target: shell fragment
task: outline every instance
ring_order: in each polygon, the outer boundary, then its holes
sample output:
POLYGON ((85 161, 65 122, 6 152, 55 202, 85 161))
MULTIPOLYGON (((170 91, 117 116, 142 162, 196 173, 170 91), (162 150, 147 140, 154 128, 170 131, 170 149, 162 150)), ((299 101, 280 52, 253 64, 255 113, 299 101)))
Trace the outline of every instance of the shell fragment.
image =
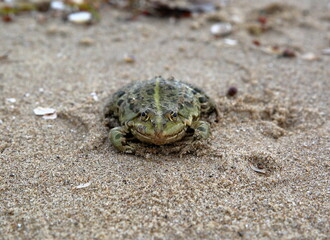
POLYGON ((6 101, 10 103, 16 103, 16 99, 14 98, 6 98, 6 101))
POLYGON ((35 115, 40 116, 42 116, 42 118, 48 120, 52 120, 57 118, 56 110, 52 108, 48 108, 38 107, 33 110, 35 115))
POLYGON ((227 36, 227 35, 231 34, 233 28, 231 24, 229 23, 219 23, 212 25, 210 29, 211 32, 214 36, 219 37, 227 36))
POLYGON ((55 109, 51 108, 38 107, 33 110, 35 114, 36 115, 41 116, 46 115, 53 114, 57 111, 55 109))
POLYGON ((75 187, 77 189, 85 188, 91 185, 91 182, 86 182, 88 183, 81 184, 75 187))
POLYGON ((71 22, 79 24, 83 24, 91 22, 92 18, 92 14, 90 12, 86 12, 82 11, 83 12, 70 13, 72 14, 68 15, 68 20, 71 22))

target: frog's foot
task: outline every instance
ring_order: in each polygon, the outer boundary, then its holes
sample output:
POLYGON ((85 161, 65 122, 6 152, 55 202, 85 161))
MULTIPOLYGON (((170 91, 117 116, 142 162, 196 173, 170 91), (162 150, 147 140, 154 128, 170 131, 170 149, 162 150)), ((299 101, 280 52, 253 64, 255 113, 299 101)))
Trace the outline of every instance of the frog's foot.
POLYGON ((202 121, 198 121, 194 123, 193 123, 192 127, 195 131, 193 137, 195 140, 202 139, 206 139, 211 135, 210 128, 210 124, 208 122, 202 121))
POLYGON ((135 148, 127 143, 127 139, 125 136, 127 133, 126 129, 122 127, 118 127, 111 129, 109 134, 109 138, 111 142, 115 147, 118 150, 122 152, 129 153, 133 153, 135 152, 135 148))

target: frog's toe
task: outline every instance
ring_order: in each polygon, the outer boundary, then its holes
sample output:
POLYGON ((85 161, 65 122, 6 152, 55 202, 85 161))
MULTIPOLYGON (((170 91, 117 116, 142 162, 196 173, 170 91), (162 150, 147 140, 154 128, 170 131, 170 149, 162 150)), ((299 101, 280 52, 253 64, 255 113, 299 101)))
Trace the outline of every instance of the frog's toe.
POLYGON ((194 135, 195 140, 196 139, 207 139, 210 135, 210 124, 206 122, 202 121, 198 121, 200 122, 196 123, 194 135))
POLYGON ((136 153, 134 152, 136 151, 134 147, 130 145, 126 145, 122 147, 124 148, 123 152, 130 154, 136 153))
POLYGON ((117 150, 122 151, 120 152, 132 153, 134 152, 134 148, 132 146, 128 145, 126 140, 127 140, 125 136, 126 134, 125 130, 121 127, 117 127, 112 129, 111 129, 109 134, 109 138, 111 142, 117 150))

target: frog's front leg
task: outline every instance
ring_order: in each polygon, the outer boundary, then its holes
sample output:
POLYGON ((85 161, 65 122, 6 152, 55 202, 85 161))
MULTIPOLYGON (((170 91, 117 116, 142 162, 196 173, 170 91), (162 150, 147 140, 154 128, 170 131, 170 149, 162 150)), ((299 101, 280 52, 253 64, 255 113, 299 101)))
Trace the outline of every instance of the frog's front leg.
POLYGON ((193 123, 191 127, 194 129, 194 136, 193 134, 194 139, 206 139, 211 135, 210 128, 210 124, 208 122, 202 121, 197 121, 193 123))
POLYGON ((126 136, 129 132, 128 128, 126 127, 116 127, 111 129, 109 134, 109 138, 111 142, 115 147, 118 150, 122 152, 129 153, 134 153, 135 151, 134 147, 128 144, 127 145, 127 140, 126 136))

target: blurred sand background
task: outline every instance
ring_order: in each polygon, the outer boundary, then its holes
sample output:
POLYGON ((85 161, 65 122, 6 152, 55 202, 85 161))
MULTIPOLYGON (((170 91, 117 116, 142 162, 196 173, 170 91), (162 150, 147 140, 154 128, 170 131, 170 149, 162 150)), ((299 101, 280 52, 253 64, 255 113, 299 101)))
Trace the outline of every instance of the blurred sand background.
POLYGON ((269 4, 267 0, 252 1, 238 0, 229 2, 219 11, 226 16, 237 15, 243 19, 241 23, 233 23, 234 30, 228 37, 216 38, 210 33, 211 22, 202 17, 187 18, 176 21, 166 18, 139 17, 131 21, 124 20, 127 12, 106 6, 101 11, 101 21, 88 27, 63 21, 59 18, 52 18, 42 23, 34 16, 23 14, 10 23, 0 22, 0 102, 0 239, 329 239, 330 233, 329 179, 330 133, 329 115, 330 103, 330 56, 322 54, 322 50, 330 47, 329 0, 290 0, 277 2, 287 7, 275 17, 273 29, 257 36, 247 33, 245 24, 255 12, 269 4), (133 81, 149 79, 157 75, 176 78, 202 87, 217 103, 221 112, 221 122, 212 124, 213 136, 204 148, 182 156, 164 153, 141 156, 118 153, 106 138, 108 130, 102 123, 102 105, 106 97, 121 87, 133 81), (56 108, 58 116, 53 120, 46 120, 32 113, 37 106, 56 108), (266 46, 276 46, 293 50, 296 56, 291 58, 265 52, 266 46), (230 86, 238 87, 238 94, 232 98, 225 96, 230 86), (233 46, 225 43, 225 38, 238 41, 233 46), (130 63, 126 56, 134 56, 134 62, 130 63), (313 53, 315 57, 307 58, 305 53, 313 53))

